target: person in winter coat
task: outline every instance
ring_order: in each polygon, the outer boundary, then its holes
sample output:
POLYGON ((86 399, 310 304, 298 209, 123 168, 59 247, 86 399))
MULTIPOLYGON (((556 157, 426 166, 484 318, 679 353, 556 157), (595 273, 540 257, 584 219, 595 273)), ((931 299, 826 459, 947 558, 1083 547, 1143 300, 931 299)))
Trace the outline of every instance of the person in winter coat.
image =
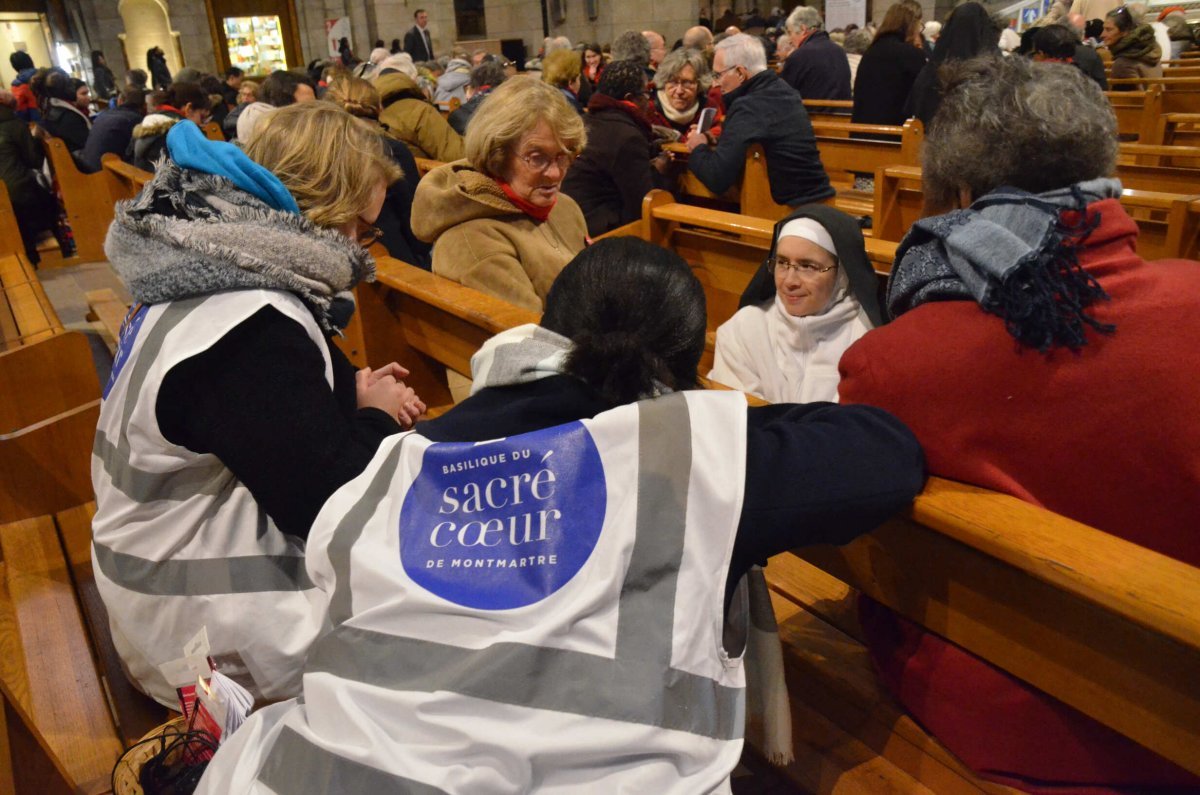
POLYGON ((632 61, 617 61, 606 68, 596 91, 591 98, 585 120, 588 144, 563 181, 562 191, 577 202, 587 221, 588 234, 594 237, 640 218, 643 197, 662 182, 661 175, 669 161, 665 155, 653 156, 654 145, 650 125, 646 115, 649 108, 647 80, 640 65, 632 61))
POLYGON ((307 565, 330 607, 332 631, 312 649, 302 697, 258 712, 215 754, 197 795, 303 791, 309 780, 337 781, 337 790, 448 793, 589 791, 678 795, 730 791, 729 777, 742 751, 748 683, 752 567, 778 551, 822 543, 845 544, 907 505, 924 481, 921 451, 904 426, 878 409, 823 404, 750 407, 738 392, 696 389, 696 370, 705 340, 704 288, 678 254, 633 238, 616 238, 588 247, 565 268, 549 294, 540 324, 519 326, 490 339, 472 358, 473 394, 446 414, 384 444, 369 470, 334 496, 311 533, 307 565), (477 489, 488 493, 478 506, 459 497, 477 489))
POLYGON ((846 54, 829 36, 823 29, 823 18, 816 8, 799 5, 789 15, 786 22, 787 32, 796 48, 787 56, 779 76, 805 99, 851 100, 852 87, 849 65, 846 54))
POLYGON ((999 43, 1000 30, 988 12, 980 3, 971 1, 954 8, 939 36, 932 56, 917 76, 904 107, 905 118, 917 116, 928 130, 940 104, 941 92, 938 76, 939 67, 950 61, 966 60, 980 56, 999 56, 999 43))
POLYGON ((171 84, 172 79, 163 50, 156 46, 147 51, 146 60, 152 83, 153 89, 166 89, 171 84))
MULTIPOLYGON (((1108 13, 1105 18, 1101 38, 1113 56, 1110 75, 1112 79, 1130 78, 1163 77, 1163 69, 1161 65, 1162 51, 1156 39, 1154 29, 1149 24, 1136 24, 1127 6, 1121 6, 1108 13)), ((1112 87, 1117 90, 1131 90, 1144 88, 1144 84, 1118 85, 1112 87)))
POLYGON ((468 60, 463 58, 453 57, 449 61, 444 72, 438 79, 434 98, 437 103, 449 102, 452 98, 458 98, 462 103, 466 101, 465 89, 470 81, 471 66, 468 60))
POLYGON ((46 77, 43 88, 42 117, 40 124, 51 136, 61 139, 72 153, 78 152, 85 147, 91 127, 91 119, 76 105, 80 82, 60 70, 52 70, 46 77))
POLYGON ((128 150, 134 130, 142 121, 146 112, 146 95, 143 90, 129 89, 122 93, 117 107, 102 112, 95 117, 85 146, 77 158, 80 168, 87 173, 97 173, 102 167, 101 159, 105 153, 114 153, 123 158, 128 150))
POLYGON ((10 91, 0 89, 0 179, 6 188, 27 258, 35 266, 41 261, 36 246, 39 233, 55 228, 59 208, 53 196, 38 183, 34 173, 42 168, 45 157, 43 147, 30 132, 28 122, 16 115, 17 100, 10 91))
POLYGON ((583 122, 557 89, 527 75, 508 79, 482 105, 466 136, 466 160, 447 164, 429 172, 418 184, 413 209, 413 230, 420 239, 433 243, 433 272, 533 311, 540 311, 547 292, 560 270, 586 245, 587 224, 577 204, 559 190, 568 169, 588 141, 583 122))
POLYGON ((94 80, 93 93, 97 100, 106 103, 118 93, 114 74, 107 65, 103 52, 94 49, 91 53, 92 68, 94 80))
POLYGON ((31 81, 38 70, 34 65, 31 57, 27 52, 17 50, 10 54, 9 58, 10 64, 17 74, 11 84, 11 89, 16 101, 16 112, 18 117, 30 122, 40 121, 40 112, 37 98, 32 90, 31 81))
POLYGON ((148 171, 154 171, 157 162, 163 153, 167 134, 174 126, 186 119, 201 127, 209 118, 209 97, 196 83, 173 83, 165 93, 164 101, 148 114, 134 127, 127 151, 127 160, 136 167, 148 171))
POLYGON ((470 121, 489 94, 508 78, 501 63, 489 57, 476 66, 472 68, 470 81, 467 88, 468 101, 448 115, 447 119, 449 124, 459 135, 465 135, 470 121))
MULTIPOLYGON (((1121 183, 1111 178, 1118 153, 1116 121, 1098 86, 1076 69, 1014 57, 961 62, 948 77, 950 87, 924 145, 922 175, 927 211, 899 245, 885 299, 891 322, 865 335, 842 357, 841 402, 879 406, 910 425, 925 448, 931 474, 996 490, 1197 566, 1196 517, 1200 515, 1200 426, 1190 418, 1200 399, 1200 324, 1193 299, 1200 289, 1200 263, 1178 260, 1146 261, 1136 253, 1138 226, 1120 205, 1121 183)), ((1200 779, 1062 702, 867 599, 858 609, 868 648, 883 684, 924 728, 978 774, 1020 791, 1073 793, 1196 792, 1200 779)))
POLYGON ((904 111, 904 106, 912 87, 926 62, 922 40, 922 9, 914 0, 901 0, 889 8, 870 46, 864 54, 858 68, 854 89, 852 122, 865 124, 902 125, 907 118, 904 111))
POLYGON ((742 177, 747 149, 754 143, 761 143, 765 151, 771 195, 776 203, 796 206, 826 199, 835 194, 820 159, 811 125, 800 95, 767 68, 765 52, 759 38, 744 34, 736 34, 721 41, 715 49, 713 71, 724 100, 726 115, 719 141, 714 146, 709 138, 698 133, 691 134, 685 141, 690 152, 688 167, 709 190, 720 195, 738 183, 742 177))
POLYGON ((257 126, 273 109, 288 106, 292 104, 316 101, 316 93, 313 83, 304 77, 289 71, 277 70, 267 77, 258 89, 258 100, 250 102, 237 113, 235 123, 236 138, 244 145, 249 143, 257 126))
MULTIPOLYGON (((388 187, 387 195, 374 225, 380 232, 380 241, 391 256, 426 270, 431 269, 431 246, 414 235, 411 226, 412 205, 419 174, 415 159, 404 143, 385 134, 389 155, 402 172, 401 176, 388 187)), ((378 120, 382 109, 377 89, 368 80, 340 75, 332 80, 324 98, 338 105, 349 113, 386 132, 378 120)))
POLYGON ((92 472, 97 499, 92 556, 98 587, 107 607, 115 646, 136 685, 165 705, 177 705, 178 678, 163 667, 203 627, 221 671, 247 685, 255 698, 274 700, 298 693, 301 662, 324 622, 303 565, 305 539, 322 504, 337 488, 360 473, 384 438, 410 425, 425 407, 400 380, 407 372, 397 364, 357 371, 329 339, 352 318, 352 286, 373 276, 374 262, 358 241, 370 229, 395 170, 378 132, 329 103, 302 103, 273 112, 246 149, 208 140, 192 121, 180 121, 168 132, 164 164, 135 199, 118 203, 104 250, 136 302, 121 336, 120 350, 102 401, 92 472))
POLYGON ((838 361, 851 345, 884 320, 877 299, 878 282, 865 251, 861 229, 856 219, 825 205, 807 205, 776 224, 771 253, 742 295, 739 311, 717 329, 714 366, 708 377, 724 385, 757 395, 773 403, 803 403, 838 400, 838 361))
POLYGON ((655 74, 651 123, 673 130, 682 137, 698 122, 701 111, 712 106, 716 113, 711 131, 718 135, 724 114, 719 91, 711 91, 713 84, 713 75, 704 54, 700 50, 679 48, 668 54, 659 65, 655 74))
POLYGON ((388 134, 404 142, 414 156, 448 162, 460 159, 463 155, 462 138, 441 115, 437 108, 428 101, 413 77, 399 71, 383 68, 373 82, 380 95, 383 107, 379 122, 387 126, 388 134))

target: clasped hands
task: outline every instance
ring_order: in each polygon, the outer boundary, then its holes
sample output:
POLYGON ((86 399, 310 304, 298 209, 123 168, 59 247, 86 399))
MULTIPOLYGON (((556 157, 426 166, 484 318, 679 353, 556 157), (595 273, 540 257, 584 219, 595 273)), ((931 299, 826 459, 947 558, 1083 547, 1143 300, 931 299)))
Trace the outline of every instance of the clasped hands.
POLYGON ((357 408, 376 408, 395 418, 404 429, 411 428, 421 414, 425 412, 426 406, 411 388, 404 384, 401 379, 408 376, 410 372, 396 362, 392 362, 378 369, 364 368, 356 372, 357 408))

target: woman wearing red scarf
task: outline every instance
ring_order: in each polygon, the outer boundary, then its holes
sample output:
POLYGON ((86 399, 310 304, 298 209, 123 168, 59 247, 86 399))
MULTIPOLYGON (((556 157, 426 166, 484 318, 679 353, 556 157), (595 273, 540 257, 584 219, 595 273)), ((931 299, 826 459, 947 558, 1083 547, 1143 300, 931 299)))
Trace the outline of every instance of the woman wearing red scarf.
POLYGON ((650 104, 645 74, 640 65, 633 61, 616 61, 605 68, 596 93, 589 99, 587 125, 589 144, 563 184, 563 191, 577 201, 587 221, 588 234, 596 236, 640 217, 642 199, 651 188, 664 186, 661 171, 668 161, 666 156, 651 157, 654 148, 648 114, 650 104))
POLYGON ((556 275, 585 245, 587 228, 578 204, 559 190, 565 175, 587 141, 583 122, 557 89, 534 78, 522 76, 508 79, 491 93, 470 122, 465 139, 466 159, 449 163, 430 172, 419 183, 413 204, 412 227, 417 237, 433 244, 433 272, 539 313, 546 294, 556 275))

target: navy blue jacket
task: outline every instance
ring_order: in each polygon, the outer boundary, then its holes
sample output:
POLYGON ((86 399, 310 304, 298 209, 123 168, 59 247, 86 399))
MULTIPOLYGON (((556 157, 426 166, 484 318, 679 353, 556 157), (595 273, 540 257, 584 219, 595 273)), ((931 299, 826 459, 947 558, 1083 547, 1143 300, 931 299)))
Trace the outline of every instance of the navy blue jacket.
POLYGON ((81 168, 87 173, 95 173, 101 169, 101 159, 104 154, 109 152, 124 156, 131 140, 134 127, 141 122, 143 115, 139 108, 127 106, 121 106, 100 113, 94 120, 84 148, 80 152, 77 159, 81 168))
POLYGON ((844 50, 831 40, 826 31, 816 31, 786 58, 780 74, 783 80, 797 91, 803 99, 851 100, 851 78, 848 60, 844 50))
POLYGON ((757 74, 733 91, 724 95, 727 113, 717 147, 701 145, 692 152, 688 161, 690 169, 711 192, 720 195, 739 182, 743 174, 746 150, 757 142, 764 148, 772 198, 776 203, 796 206, 829 198, 835 194, 820 159, 811 124, 799 94, 768 69, 757 74))

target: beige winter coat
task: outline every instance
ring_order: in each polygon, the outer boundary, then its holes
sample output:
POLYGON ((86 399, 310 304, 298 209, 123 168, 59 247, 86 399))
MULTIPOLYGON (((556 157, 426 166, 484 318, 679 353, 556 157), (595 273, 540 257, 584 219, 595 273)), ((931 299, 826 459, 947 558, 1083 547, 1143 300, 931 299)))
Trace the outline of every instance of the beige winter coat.
POLYGON ((587 231, 585 219, 576 202, 562 193, 546 222, 538 222, 516 208, 493 179, 473 169, 465 160, 444 165, 428 173, 418 184, 411 214, 413 232, 422 240, 433 243, 432 264, 434 273, 539 313, 551 284, 562 268, 584 248, 587 231))
POLYGON ((373 83, 381 96, 383 110, 379 119, 390 135, 406 144, 414 156, 447 162, 462 158, 464 154, 462 137, 452 128, 436 107, 426 100, 422 91, 411 78, 401 72, 390 72, 377 78, 373 83))

